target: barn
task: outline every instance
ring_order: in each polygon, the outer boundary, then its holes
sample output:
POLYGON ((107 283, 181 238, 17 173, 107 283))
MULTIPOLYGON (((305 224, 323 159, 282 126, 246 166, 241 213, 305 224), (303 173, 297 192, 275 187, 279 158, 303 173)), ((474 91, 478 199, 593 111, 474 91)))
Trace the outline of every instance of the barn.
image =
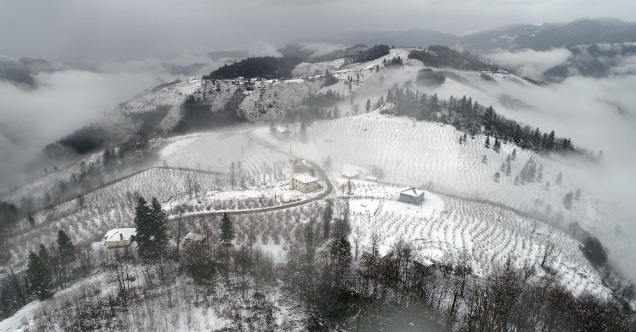
POLYGON ((417 205, 422 203, 424 200, 424 191, 413 187, 411 187, 400 192, 400 197, 399 195, 398 201, 409 204, 417 205))
POLYGON ((108 231, 104 237, 104 243, 108 249, 116 248, 127 247, 131 245, 132 241, 134 241, 136 236, 136 228, 121 228, 108 231))
POLYGON ((292 188, 305 193, 314 191, 319 189, 318 179, 307 174, 295 174, 292 179, 292 188))

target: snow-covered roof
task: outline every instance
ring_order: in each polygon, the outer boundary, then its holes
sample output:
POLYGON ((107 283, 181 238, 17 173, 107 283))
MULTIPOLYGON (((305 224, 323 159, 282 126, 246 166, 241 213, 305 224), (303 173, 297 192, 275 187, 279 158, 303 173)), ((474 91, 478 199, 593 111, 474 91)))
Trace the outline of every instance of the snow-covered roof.
POLYGON ((417 197, 423 194, 424 192, 424 190, 413 188, 415 187, 410 187, 412 188, 408 188, 400 192, 402 194, 410 196, 417 197))
POLYGON ((422 257, 417 257, 412 260, 420 264, 425 267, 428 267, 434 265, 434 263, 427 259, 422 257))
POLYGON ((377 181, 377 177, 368 175, 367 177, 366 175, 366 179, 372 181, 377 181))
POLYGON ((285 127, 277 127, 276 130, 277 131, 280 133, 286 133, 290 131, 285 127))
POLYGON ((109 230, 104 237, 104 240, 108 242, 109 241, 114 241, 129 240, 132 236, 136 236, 136 228, 119 228, 121 229, 117 229, 109 230))
POLYGON ((316 181, 318 181, 318 179, 314 177, 307 174, 295 174, 293 178, 300 182, 304 183, 308 183, 316 181))
POLYGON ((201 242, 207 238, 207 236, 203 234, 199 234, 191 232, 189 232, 184 238, 184 240, 189 241, 197 242, 201 242))

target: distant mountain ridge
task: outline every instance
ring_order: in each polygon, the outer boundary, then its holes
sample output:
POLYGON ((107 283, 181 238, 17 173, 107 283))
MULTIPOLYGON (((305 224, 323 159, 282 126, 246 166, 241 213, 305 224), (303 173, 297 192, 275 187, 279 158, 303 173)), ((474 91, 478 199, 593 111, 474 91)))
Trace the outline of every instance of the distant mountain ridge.
POLYGON ((301 42, 316 42, 335 43, 351 45, 360 44, 370 45, 385 44, 392 46, 415 47, 427 47, 433 45, 441 45, 478 53, 486 52, 496 49, 506 49, 510 50, 527 48, 541 51, 556 48, 574 45, 600 43, 620 43, 636 41, 636 23, 613 18, 581 18, 568 23, 527 23, 508 25, 489 30, 481 31, 461 36, 428 29, 413 29, 401 31, 361 31, 345 32, 333 37, 307 38, 301 42))
POLYGON ((69 69, 70 68, 62 64, 48 61, 43 59, 35 58, 15 58, 3 56, 0 56, 0 81, 5 80, 14 83, 35 86, 35 82, 34 75, 40 72, 52 72, 69 69))

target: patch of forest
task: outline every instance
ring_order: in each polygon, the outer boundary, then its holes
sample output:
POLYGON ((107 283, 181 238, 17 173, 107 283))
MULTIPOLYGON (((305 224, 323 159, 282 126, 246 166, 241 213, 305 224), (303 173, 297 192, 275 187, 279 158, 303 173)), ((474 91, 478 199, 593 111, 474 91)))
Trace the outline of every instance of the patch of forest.
POLYGON ((267 56, 265 57, 251 57, 240 61, 230 65, 225 65, 215 70, 208 75, 204 75, 202 79, 231 79, 240 77, 249 78, 254 78, 259 77, 269 79, 280 79, 293 77, 292 71, 297 65, 303 61, 301 58, 293 56, 275 57, 267 56))
POLYGON ((353 56, 349 57, 345 59, 345 63, 360 63, 372 61, 384 56, 390 54, 390 49, 388 45, 375 45, 375 46, 359 52, 353 56))
POLYGON ((290 44, 278 50, 285 56, 293 56, 301 58, 306 62, 315 63, 335 60, 343 58, 353 57, 359 52, 367 49, 367 46, 363 44, 357 44, 353 46, 335 50, 329 53, 321 55, 316 55, 316 50, 303 44, 290 44))
POLYGON ((462 53, 445 46, 434 45, 425 50, 415 50, 410 52, 408 58, 418 60, 427 66, 440 68, 445 67, 449 67, 462 70, 483 71, 495 71, 499 69, 496 65, 486 63, 483 59, 469 53, 462 53))
POLYGON ((492 106, 486 107, 468 97, 457 98, 452 96, 448 99, 441 99, 436 94, 430 95, 395 86, 387 92, 386 101, 395 104, 395 114, 399 116, 409 116, 421 121, 432 121, 450 124, 459 130, 473 135, 481 133, 502 141, 511 142, 524 149, 529 149, 539 152, 553 151, 560 152, 577 152, 587 154, 587 152, 574 146, 569 138, 560 138, 556 136, 554 131, 548 133, 505 117, 495 112, 492 106))
POLYGON ((181 113, 182 117, 179 122, 174 128, 174 132, 179 133, 183 133, 196 130, 215 128, 237 124, 248 121, 238 115, 236 111, 243 100, 244 96, 238 89, 227 103, 217 112, 212 112, 209 105, 196 102, 193 96, 189 96, 185 103, 181 107, 181 113))
POLYGON ((110 132, 105 128, 103 126, 91 124, 75 131, 54 143, 47 145, 44 150, 45 154, 55 160, 65 148, 77 154, 83 154, 95 151, 104 148, 111 139, 112 137, 110 132))

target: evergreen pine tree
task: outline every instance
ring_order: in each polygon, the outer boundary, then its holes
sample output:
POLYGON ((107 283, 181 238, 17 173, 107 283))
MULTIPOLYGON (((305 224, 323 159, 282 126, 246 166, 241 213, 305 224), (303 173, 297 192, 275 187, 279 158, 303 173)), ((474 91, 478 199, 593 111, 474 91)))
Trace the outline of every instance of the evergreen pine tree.
POLYGON ((33 213, 29 212, 28 219, 29 224, 32 226, 36 225, 35 224, 35 219, 32 214, 33 213))
POLYGON ((494 175, 494 181, 498 183, 500 179, 500 173, 498 172, 497 171, 494 175))
POLYGON ((511 168, 510 163, 507 163, 506 167, 506 171, 505 172, 506 176, 510 176, 511 174, 511 168))
POLYGON ((224 213, 222 217, 221 224, 220 229, 221 227, 221 242, 225 245, 231 245, 232 240, 235 238, 235 232, 233 226, 233 224, 228 214, 224 213))
POLYGON ((151 249, 152 226, 152 222, 150 218, 150 209, 147 205, 147 203, 144 198, 140 196, 137 201, 137 204, 135 208, 135 217, 134 219, 136 227, 136 239, 138 246, 139 254, 143 257, 149 257, 151 249))
POLYGON ((515 178, 514 183, 515 186, 518 185, 519 181, 519 177, 518 174, 515 178))
POLYGON ((351 255, 351 246, 346 236, 338 236, 332 243, 330 252, 335 264, 340 268, 346 268, 350 264, 352 256, 351 255))
POLYGON ((496 138, 493 148, 493 150, 497 152, 498 153, 500 152, 501 144, 499 140, 497 139, 496 138))
POLYGON ((163 211, 160 203, 156 197, 153 197, 151 201, 150 213, 148 214, 150 215, 151 229, 150 227, 152 242, 152 248, 151 252, 153 256, 157 256, 164 251, 168 241, 165 212, 163 211))
POLYGON ((73 244, 70 238, 63 230, 58 230, 57 242, 58 250, 61 262, 65 264, 72 261, 75 256, 75 249, 73 244))
POLYGON ((485 148, 489 149, 490 147, 490 141, 488 136, 485 142, 485 148))
POLYGON ((573 196, 572 192, 570 192, 564 196, 563 203, 566 208, 566 209, 570 210, 571 209, 573 196))
POLYGON ((482 159, 482 163, 486 164, 487 163, 487 159, 486 155, 483 155, 482 159))
POLYGON ((368 99, 365 106, 365 110, 366 112, 370 112, 371 108, 371 104, 370 99, 368 99))
POLYGON ((516 149, 513 149, 512 155, 511 156, 511 160, 514 161, 516 160, 516 149))
MULTIPOLYGON (((27 265, 26 276, 28 291, 28 293, 35 296, 40 300, 44 300, 50 296, 50 275, 45 263, 40 256, 31 250, 29 253, 27 265)), ((44 252, 46 258, 48 259, 48 252, 44 252)))

